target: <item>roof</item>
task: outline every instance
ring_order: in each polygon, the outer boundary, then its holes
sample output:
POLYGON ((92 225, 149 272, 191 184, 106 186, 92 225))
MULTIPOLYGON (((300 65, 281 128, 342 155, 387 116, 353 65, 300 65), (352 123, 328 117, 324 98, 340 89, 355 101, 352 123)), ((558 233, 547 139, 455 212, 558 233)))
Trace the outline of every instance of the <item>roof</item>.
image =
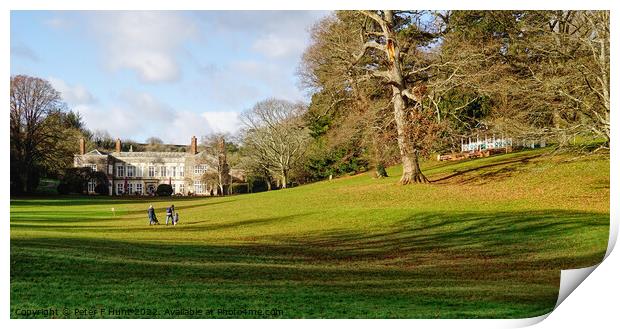
POLYGON ((186 152, 122 152, 118 153, 114 152, 115 153, 111 153, 112 156, 120 158, 131 157, 149 157, 170 158, 180 158, 193 155, 186 152))
POLYGON ((108 153, 99 151, 100 150, 95 149, 93 150, 88 152, 83 155, 90 155, 103 156, 108 155, 108 153))
POLYGON ((204 151, 202 151, 194 155, 190 153, 184 152, 153 152, 149 151, 143 152, 103 152, 95 149, 84 154, 84 156, 111 156, 118 159, 129 158, 176 158, 181 159, 190 156, 199 156, 203 155, 204 151))

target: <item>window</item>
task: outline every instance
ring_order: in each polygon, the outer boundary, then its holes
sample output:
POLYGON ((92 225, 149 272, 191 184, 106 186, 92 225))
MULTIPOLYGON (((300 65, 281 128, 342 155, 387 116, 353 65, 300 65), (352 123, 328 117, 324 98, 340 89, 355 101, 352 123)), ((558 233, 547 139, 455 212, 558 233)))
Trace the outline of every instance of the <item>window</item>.
POLYGON ((154 177, 155 175, 155 167, 153 166, 149 166, 148 171, 148 176, 150 177, 154 177))
POLYGON ((88 180, 88 193, 94 193, 95 191, 96 182, 94 180, 90 180, 89 182, 88 180))
POLYGON ((130 177, 134 177, 135 173, 135 171, 136 167, 132 165, 128 166, 127 167, 127 176, 130 177))
POLYGON ((203 184, 200 182, 195 182, 194 185, 194 192, 197 194, 202 194, 203 192, 203 184))
POLYGON ((143 187, 142 183, 137 183, 136 186, 136 192, 140 195, 144 194, 143 193, 143 187))
POLYGON ((171 175, 172 177, 176 177, 176 167, 174 166, 172 167, 171 168, 171 175))
POLYGON ((97 165, 95 164, 88 164, 83 167, 86 167, 91 168, 92 171, 97 171, 97 165))
POLYGON ((180 183, 179 186, 179 193, 184 194, 184 183, 180 183))
POLYGON ((108 174, 112 175, 113 173, 113 165, 108 165, 108 174))
POLYGON ((207 171, 208 167, 207 165, 196 165, 194 168, 194 174, 197 175, 201 175, 205 173, 207 171))
POLYGON ((179 169, 179 175, 180 177, 184 177, 184 166, 180 166, 179 169))
POLYGON ((133 189, 134 185, 133 183, 129 183, 128 186, 128 191, 127 189, 128 194, 133 194, 133 189))
POLYGON ((123 194, 124 188, 123 183, 117 183, 117 195, 119 195, 123 194))
POLYGON ((143 175, 143 167, 141 166, 137 166, 136 169, 136 177, 142 177, 143 175))
POLYGON ((166 171, 166 167, 165 166, 161 166, 160 169, 160 176, 162 177, 166 177, 167 175, 166 171))
POLYGON ((120 177, 124 177, 125 175, 125 169, 124 165, 117 165, 117 176, 120 177))

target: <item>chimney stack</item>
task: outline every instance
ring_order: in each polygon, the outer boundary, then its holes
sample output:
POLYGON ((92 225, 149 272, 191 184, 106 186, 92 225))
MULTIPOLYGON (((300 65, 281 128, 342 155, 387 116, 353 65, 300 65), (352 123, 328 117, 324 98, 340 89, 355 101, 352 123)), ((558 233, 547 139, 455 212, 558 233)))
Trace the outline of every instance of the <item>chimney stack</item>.
POLYGON ((191 140, 190 149, 190 153, 193 154, 197 154, 197 140, 195 136, 192 136, 191 140))
POLYGON ((80 155, 84 155, 85 153, 85 142, 84 138, 80 138, 79 141, 79 149, 80 155))
POLYGON ((220 157, 223 157, 223 161, 226 162, 226 152, 225 141, 224 137, 220 137, 218 141, 218 145, 220 157))
POLYGON ((122 152, 121 151, 121 142, 120 138, 117 138, 115 147, 115 151, 118 153, 122 152))

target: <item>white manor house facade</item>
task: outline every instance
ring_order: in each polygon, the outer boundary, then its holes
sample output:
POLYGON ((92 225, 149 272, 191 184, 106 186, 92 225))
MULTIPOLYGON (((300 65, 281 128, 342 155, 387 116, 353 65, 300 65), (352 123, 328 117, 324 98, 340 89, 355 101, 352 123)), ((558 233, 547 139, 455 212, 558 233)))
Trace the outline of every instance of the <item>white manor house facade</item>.
MULTIPOLYGON (((213 164, 218 162, 216 158, 204 152, 198 152, 196 136, 192 136, 189 152, 122 152, 120 139, 116 140, 115 152, 103 152, 96 149, 85 153, 85 143, 83 139, 80 140, 80 154, 74 155, 74 167, 89 167, 94 171, 99 171, 105 173, 108 179, 108 185, 109 195, 153 195, 160 184, 170 184, 173 189, 173 194, 211 195, 214 190, 201 182, 201 178, 204 173, 215 170, 213 164)), ((87 187, 87 192, 91 194, 95 193, 95 181, 90 181, 87 187)))

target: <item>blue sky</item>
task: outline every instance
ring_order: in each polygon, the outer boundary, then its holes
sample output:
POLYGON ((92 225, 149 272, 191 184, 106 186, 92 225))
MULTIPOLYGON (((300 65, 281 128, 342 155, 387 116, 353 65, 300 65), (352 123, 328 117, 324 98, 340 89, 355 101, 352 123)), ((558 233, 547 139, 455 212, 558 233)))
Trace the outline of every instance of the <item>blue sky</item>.
POLYGON ((140 142, 151 136, 157 136, 170 143, 188 143, 192 135, 201 136, 213 132, 233 132, 239 127, 237 115, 262 99, 274 97, 292 100, 307 100, 307 96, 300 88, 295 74, 301 54, 308 44, 310 27, 329 12, 313 11, 68 11, 11 11, 11 75, 24 74, 46 78, 62 95, 69 107, 80 112, 91 130, 107 130, 113 137, 130 138, 140 142))

